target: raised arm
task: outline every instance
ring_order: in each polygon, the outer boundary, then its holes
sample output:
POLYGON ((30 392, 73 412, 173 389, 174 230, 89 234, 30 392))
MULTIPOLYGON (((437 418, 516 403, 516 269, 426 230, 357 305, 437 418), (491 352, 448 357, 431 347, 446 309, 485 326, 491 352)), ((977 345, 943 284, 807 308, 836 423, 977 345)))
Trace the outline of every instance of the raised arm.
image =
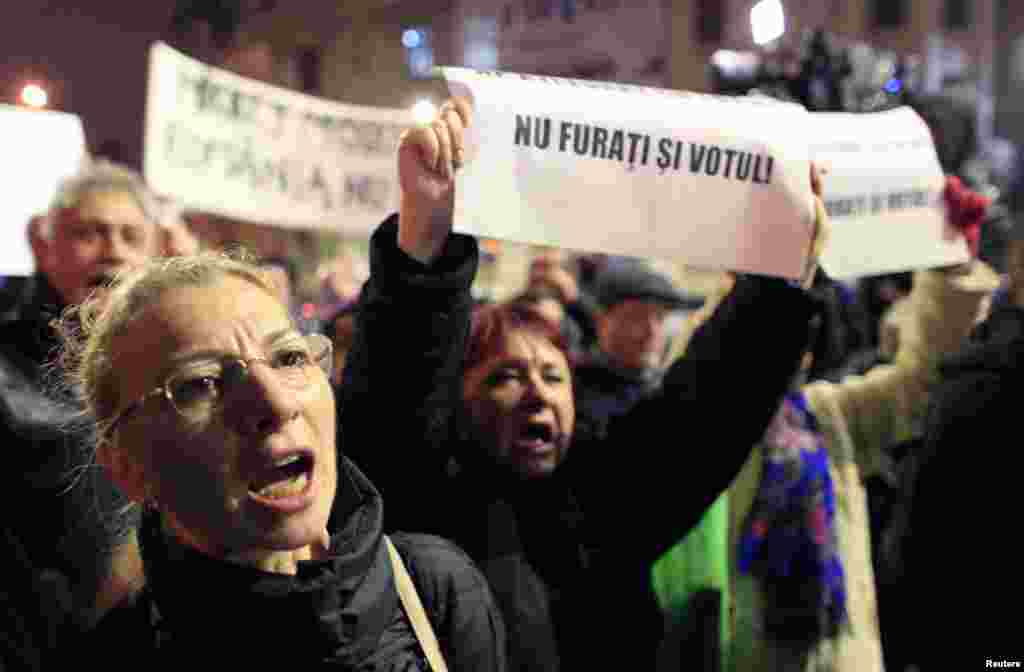
POLYGON ((434 513, 430 509, 432 490, 444 473, 451 418, 459 398, 462 360, 468 334, 472 303, 470 291, 479 260, 475 239, 451 233, 454 166, 460 162, 462 130, 469 123, 470 107, 461 100, 445 104, 433 125, 412 129, 403 136, 397 159, 402 193, 399 213, 385 221, 371 237, 371 274, 361 294, 355 340, 337 396, 339 408, 340 449, 353 459, 380 489, 387 504, 385 525, 388 529, 429 530, 434 513))
MULTIPOLYGON (((659 394, 638 404, 631 412, 613 420, 579 473, 583 504, 603 511, 609 519, 621 518, 616 528, 630 538, 622 541, 651 561, 688 532, 718 495, 727 488, 747 458, 752 446, 761 438, 782 397, 796 375, 809 338, 809 323, 819 304, 801 287, 780 279, 742 275, 703 325, 695 330, 682 357, 670 367, 659 394), (607 504, 610 482, 618 492, 628 489, 615 508, 607 504)), ((817 183, 816 210, 820 243, 828 229, 817 183)), ((810 265, 806 279, 813 277, 814 264, 810 265)), ((816 245, 812 258, 816 258, 821 246, 816 245)))
MULTIPOLYGON (((982 262, 976 260, 968 269, 920 271, 915 276, 913 289, 906 308, 907 320, 900 325, 898 350, 893 363, 874 367, 864 375, 849 376, 839 383, 818 382, 807 386, 807 395, 814 408, 827 411, 817 415, 845 424, 851 438, 852 455, 832 455, 833 459, 855 459, 864 477, 878 472, 885 463, 885 450, 894 445, 915 438, 922 430, 932 391, 939 379, 938 366, 944 358, 958 351, 975 324, 984 299, 997 288, 998 278, 994 271, 982 262)), ((845 445, 840 442, 829 447, 841 450, 845 445)))
MULTIPOLYGON (((819 417, 844 424, 853 444, 836 442, 833 448, 853 453, 832 454, 835 460, 856 460, 863 476, 867 477, 881 470, 886 460, 884 451, 893 445, 915 438, 922 430, 932 391, 939 379, 938 368, 943 359, 957 351, 964 342, 977 321, 984 301, 995 292, 999 284, 999 276, 983 262, 973 259, 965 265, 919 272, 914 276, 914 287, 902 311, 908 318, 899 327, 899 345, 893 364, 877 366, 862 376, 850 376, 838 384, 818 383, 807 387, 807 396, 814 406, 825 411, 819 417)), ((977 255, 978 227, 988 205, 987 199, 964 189, 957 179, 950 177, 945 190, 947 221, 953 228, 962 231, 973 257, 977 255)))

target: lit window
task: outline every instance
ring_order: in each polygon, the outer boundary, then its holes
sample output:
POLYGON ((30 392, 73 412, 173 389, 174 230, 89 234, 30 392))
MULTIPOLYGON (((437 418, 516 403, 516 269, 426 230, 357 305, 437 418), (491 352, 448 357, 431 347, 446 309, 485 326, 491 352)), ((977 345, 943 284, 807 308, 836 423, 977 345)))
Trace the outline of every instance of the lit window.
POLYGON ((469 17, 464 25, 465 44, 463 57, 466 67, 485 70, 497 69, 498 65, 497 35, 498 31, 497 21, 493 17, 469 17))
POLYGON ((907 9, 905 0, 873 0, 872 15, 874 26, 877 28, 888 29, 899 28, 905 25, 907 20, 907 9))
POLYGON ((568 23, 574 22, 577 14, 577 5, 576 0, 562 0, 561 5, 561 16, 563 20, 568 23))
POLYGON ((970 3, 965 0, 945 0, 944 9, 944 23, 947 30, 964 30, 969 28, 971 23, 971 8, 970 3))

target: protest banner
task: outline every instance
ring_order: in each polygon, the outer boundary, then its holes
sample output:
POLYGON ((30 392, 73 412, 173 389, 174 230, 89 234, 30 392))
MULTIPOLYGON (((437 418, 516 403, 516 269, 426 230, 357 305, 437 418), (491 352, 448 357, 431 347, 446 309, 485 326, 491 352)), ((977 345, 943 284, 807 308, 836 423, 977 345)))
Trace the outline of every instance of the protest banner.
POLYGON ((6 187, 2 203, 5 242, 0 248, 0 275, 31 275, 34 270, 34 261, 27 238, 27 225, 31 217, 48 209, 60 182, 76 173, 88 155, 81 120, 76 116, 59 112, 30 110, 0 104, 0 146, 4 147, 8 158, 0 166, 0 181, 6 187))
POLYGON ((761 97, 723 97, 636 86, 458 68, 440 68, 454 94, 471 97, 476 115, 467 135, 467 164, 457 175, 455 230, 481 236, 585 251, 667 259, 693 266, 795 278, 803 272, 814 226, 805 124, 808 114, 798 106, 761 97))
POLYGON ((967 244, 946 226, 943 193, 945 180, 928 126, 912 109, 906 107, 870 114, 840 113, 815 113, 810 115, 808 131, 811 159, 828 169, 824 198, 832 222, 832 234, 821 260, 822 268, 834 278, 850 278, 961 263, 968 259, 967 244))
POLYGON ((365 235, 398 205, 396 154, 400 133, 414 121, 408 110, 347 105, 293 92, 217 69, 187 57, 164 44, 158 42, 151 48, 145 135, 144 173, 155 191, 181 200, 187 208, 257 223, 297 228, 320 228, 348 234, 365 235))

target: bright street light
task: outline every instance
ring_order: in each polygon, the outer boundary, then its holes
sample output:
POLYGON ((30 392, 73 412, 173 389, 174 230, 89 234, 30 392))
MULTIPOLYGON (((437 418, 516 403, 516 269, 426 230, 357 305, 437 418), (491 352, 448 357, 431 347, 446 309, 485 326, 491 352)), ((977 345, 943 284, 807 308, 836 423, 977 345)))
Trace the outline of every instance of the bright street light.
POLYGON ((783 35, 785 31, 785 19, 783 6, 780 0, 761 0, 751 9, 750 18, 753 38, 755 43, 760 46, 770 43, 783 35))
POLYGON ((26 105, 37 109, 46 107, 48 100, 48 94, 42 87, 37 84, 28 84, 23 87, 20 96, 21 102, 26 105))
POLYGON ((435 119, 437 112, 437 107, 430 101, 425 99, 421 99, 412 106, 412 113, 417 124, 427 124, 435 119))

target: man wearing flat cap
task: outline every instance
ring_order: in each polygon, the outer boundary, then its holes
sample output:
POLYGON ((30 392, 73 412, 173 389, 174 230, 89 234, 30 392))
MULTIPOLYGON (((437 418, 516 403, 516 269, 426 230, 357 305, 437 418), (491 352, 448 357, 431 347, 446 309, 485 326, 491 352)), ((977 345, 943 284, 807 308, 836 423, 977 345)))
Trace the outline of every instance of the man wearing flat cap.
POLYGON ((591 357, 576 369, 577 408, 581 417, 595 423, 598 431, 613 417, 625 413, 637 402, 658 388, 667 362, 671 316, 676 313, 693 311, 703 305, 703 298, 687 294, 674 286, 671 280, 640 260, 629 258, 615 258, 603 269, 595 284, 596 296, 602 310, 597 317, 597 344, 591 357))

